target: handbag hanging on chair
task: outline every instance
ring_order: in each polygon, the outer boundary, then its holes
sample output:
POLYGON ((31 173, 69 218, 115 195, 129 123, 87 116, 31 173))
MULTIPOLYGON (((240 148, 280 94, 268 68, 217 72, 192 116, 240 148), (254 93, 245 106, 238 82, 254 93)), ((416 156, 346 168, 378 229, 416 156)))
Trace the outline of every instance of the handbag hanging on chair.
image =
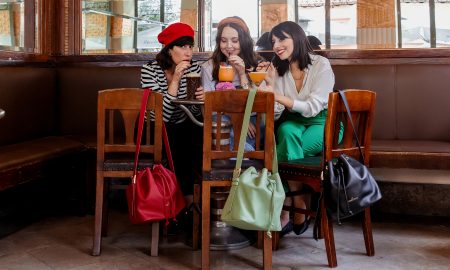
POLYGON ((249 93, 246 106, 241 133, 235 169, 233 173, 233 178, 230 192, 223 209, 221 219, 226 223, 239 229, 266 231, 270 238, 271 236, 270 231, 281 231, 280 216, 285 197, 285 194, 280 177, 278 173, 278 167, 276 155, 276 147, 274 144, 274 154, 271 174, 267 168, 264 168, 258 172, 254 167, 250 167, 240 174, 241 167, 251 111, 256 93, 256 89, 252 88, 249 93))
POLYGON ((368 169, 364 164, 364 156, 361 147, 353 122, 347 100, 343 91, 338 91, 345 106, 349 121, 350 121, 357 144, 359 149, 362 162, 360 162, 347 155, 343 154, 339 156, 336 162, 330 161, 326 164, 324 187, 327 212, 332 218, 340 223, 340 220, 354 215, 362 211, 374 203, 381 199, 382 195, 376 182, 368 169))
POLYGON ((134 166, 134 175, 131 182, 127 188, 127 199, 129 211, 129 218, 133 224, 164 220, 165 219, 167 224, 169 218, 174 218, 185 206, 185 201, 180 189, 178 182, 174 173, 174 167, 172 158, 166 129, 164 123, 162 127, 162 135, 164 142, 170 169, 165 168, 162 164, 154 164, 151 168, 147 167, 140 171, 137 170, 138 162, 146 106, 151 89, 145 89, 142 100, 138 125, 134 166))

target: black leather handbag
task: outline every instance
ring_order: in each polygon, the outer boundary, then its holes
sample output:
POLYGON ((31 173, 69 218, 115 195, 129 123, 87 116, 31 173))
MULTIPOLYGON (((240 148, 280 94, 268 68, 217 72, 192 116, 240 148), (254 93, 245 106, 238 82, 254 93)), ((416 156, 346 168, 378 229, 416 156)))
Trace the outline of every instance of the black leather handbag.
POLYGON ((359 140, 355 130, 347 100, 343 92, 339 91, 346 109, 359 149, 361 156, 361 162, 347 155, 343 154, 338 157, 337 161, 329 161, 325 169, 324 185, 325 201, 328 214, 340 223, 340 220, 354 215, 362 211, 374 203, 381 199, 382 195, 376 182, 368 169, 364 164, 364 156, 362 152, 359 140))

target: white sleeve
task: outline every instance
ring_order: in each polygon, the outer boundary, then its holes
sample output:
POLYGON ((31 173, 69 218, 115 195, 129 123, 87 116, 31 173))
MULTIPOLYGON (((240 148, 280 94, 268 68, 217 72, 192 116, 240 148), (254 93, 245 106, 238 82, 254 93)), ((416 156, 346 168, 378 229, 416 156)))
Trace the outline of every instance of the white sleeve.
POLYGON ((212 77, 212 64, 211 60, 209 60, 202 65, 201 75, 202 85, 204 89, 205 92, 215 90, 215 86, 216 84, 212 77))
POLYGON ((327 108, 328 103, 328 99, 329 93, 333 91, 334 84, 335 80, 333 72, 328 61, 328 65, 323 65, 325 66, 310 78, 314 81, 311 84, 311 93, 308 98, 304 101, 294 100, 292 111, 299 112, 305 117, 314 117, 323 110, 327 108))

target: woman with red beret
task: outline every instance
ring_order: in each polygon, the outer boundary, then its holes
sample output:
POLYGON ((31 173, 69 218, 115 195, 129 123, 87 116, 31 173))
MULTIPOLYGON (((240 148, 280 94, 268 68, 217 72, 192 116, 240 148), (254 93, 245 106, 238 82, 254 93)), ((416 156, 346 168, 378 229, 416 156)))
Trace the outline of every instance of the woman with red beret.
MULTIPOLYGON (((141 72, 141 82, 142 88, 150 88, 154 91, 163 94, 163 117, 168 133, 177 178, 188 205, 192 202, 193 186, 195 179, 198 179, 201 171, 202 153, 202 129, 194 124, 180 108, 170 102, 175 99, 183 99, 187 97, 186 86, 186 75, 190 73, 196 73, 200 74, 201 69, 199 65, 196 61, 192 61, 194 40, 194 32, 191 26, 183 23, 174 23, 165 28, 158 36, 158 41, 164 45, 161 51, 156 55, 155 60, 149 62, 142 67, 141 72)), ((191 112, 197 116, 201 115, 200 107, 194 106, 190 106, 191 112)), ((199 87, 196 92, 196 98, 201 100, 204 96, 202 87, 199 87)))

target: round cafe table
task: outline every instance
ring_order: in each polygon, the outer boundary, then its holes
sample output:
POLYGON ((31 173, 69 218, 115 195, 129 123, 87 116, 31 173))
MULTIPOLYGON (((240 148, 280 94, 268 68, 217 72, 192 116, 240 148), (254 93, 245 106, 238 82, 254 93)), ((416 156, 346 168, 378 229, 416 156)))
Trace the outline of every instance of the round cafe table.
POLYGON ((193 114, 191 112, 186 106, 199 105, 203 106, 204 105, 204 101, 198 100, 178 99, 174 99, 176 100, 172 100, 171 103, 181 108, 195 124, 199 126, 203 127, 203 123, 197 120, 193 114))
MULTIPOLYGON (((247 236, 243 234, 239 229, 226 224, 220 220, 221 211, 229 192, 228 190, 217 190, 211 196, 211 211, 212 219, 211 217, 210 250, 229 250, 240 249, 248 246, 252 243, 247 236)), ((170 102, 181 108, 196 125, 203 127, 203 123, 197 120, 186 106, 198 105, 203 106, 205 102, 198 100, 177 99, 170 102)))
POLYGON ((2 109, 0 109, 0 119, 4 117, 5 115, 5 111, 2 109))

